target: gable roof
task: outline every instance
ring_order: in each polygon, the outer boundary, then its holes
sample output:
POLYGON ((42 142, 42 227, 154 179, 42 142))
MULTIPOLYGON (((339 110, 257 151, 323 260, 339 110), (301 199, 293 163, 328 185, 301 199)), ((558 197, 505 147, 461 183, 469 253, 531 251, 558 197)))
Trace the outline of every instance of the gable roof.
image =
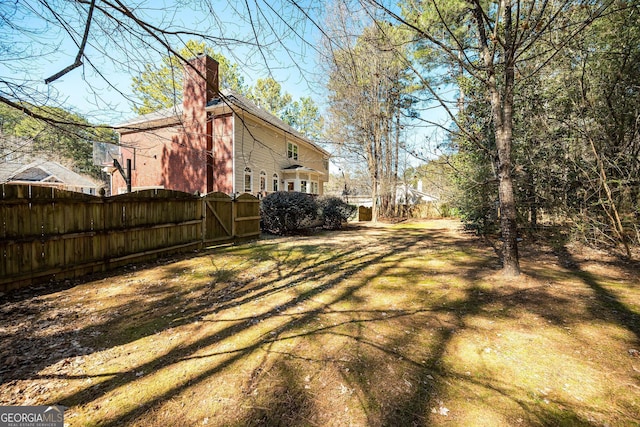
POLYGON ((397 186, 396 191, 396 202, 403 204, 416 204, 422 202, 434 202, 439 200, 437 198, 413 187, 405 183, 397 186))
POLYGON ((93 188, 100 187, 96 183, 85 177, 76 173, 60 164, 53 161, 37 160, 28 164, 14 163, 4 163, 0 164, 0 182, 9 182, 14 181, 40 183, 45 183, 49 184, 56 183, 63 185, 72 187, 93 188))
MULTIPOLYGON (((302 140, 329 157, 330 153, 318 146, 307 137, 274 115, 260 107, 250 100, 237 92, 230 89, 225 88, 220 90, 219 96, 209 101, 205 108, 208 112, 222 106, 227 106, 236 112, 236 110, 242 110, 263 121, 273 126, 302 140)), ((158 110, 154 112, 138 116, 132 119, 114 126, 116 129, 129 130, 135 130, 148 129, 162 126, 166 124, 174 124, 179 123, 183 112, 182 104, 178 104, 171 107, 158 110)))
POLYGON ((281 169, 282 172, 301 172, 314 173, 323 175, 327 175, 325 173, 318 171, 314 169, 297 164, 295 164, 281 169))
POLYGON ((153 127, 149 124, 156 122, 178 122, 180 117, 182 116, 183 108, 181 103, 172 107, 158 110, 157 111, 138 116, 121 123, 115 125, 114 128, 118 129, 129 130, 126 128, 131 128, 131 130, 138 130, 153 127))
POLYGON ((242 95, 230 89, 223 89, 219 92, 221 96, 210 101, 207 105, 207 110, 223 105, 228 105, 231 107, 235 107, 252 115, 270 124, 275 127, 304 141, 328 156, 331 154, 317 145, 307 137, 285 122, 266 110, 260 107, 250 100, 242 95))

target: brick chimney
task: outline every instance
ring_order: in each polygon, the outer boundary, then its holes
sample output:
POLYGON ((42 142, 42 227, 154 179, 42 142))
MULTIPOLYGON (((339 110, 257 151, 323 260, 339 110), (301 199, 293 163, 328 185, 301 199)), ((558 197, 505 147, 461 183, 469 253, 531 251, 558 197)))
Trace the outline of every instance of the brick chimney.
POLYGON ((184 67, 182 131, 174 139, 174 158, 169 167, 171 175, 170 181, 174 189, 192 193, 195 192, 206 193, 209 186, 207 181, 210 174, 211 164, 210 154, 211 146, 211 133, 208 128, 206 108, 207 102, 218 96, 219 89, 218 70, 218 63, 208 55, 200 55, 193 59, 184 67))
POLYGON ((218 62, 208 55, 201 54, 189 61, 189 65, 185 65, 184 71, 183 90, 183 109, 186 120, 197 117, 200 113, 204 114, 204 109, 207 103, 218 95, 219 87, 218 68, 218 62))

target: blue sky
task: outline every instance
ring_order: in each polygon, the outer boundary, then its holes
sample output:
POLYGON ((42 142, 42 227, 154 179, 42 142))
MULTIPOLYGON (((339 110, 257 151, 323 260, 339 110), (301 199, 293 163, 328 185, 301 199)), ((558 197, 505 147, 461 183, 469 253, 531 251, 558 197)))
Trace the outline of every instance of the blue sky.
MULTIPOLYGON (((46 100, 48 104, 62 106, 87 117, 93 122, 115 124, 133 115, 127 96, 131 96, 131 79, 144 63, 160 61, 160 54, 152 49, 139 49, 122 40, 116 41, 117 29, 110 35, 109 28, 99 28, 100 13, 96 13, 85 54, 84 64, 46 86, 44 80, 73 63, 78 52, 77 44, 81 41, 88 6, 80 10, 63 0, 53 0, 52 4, 62 6, 55 11, 69 23, 68 31, 61 30, 59 24, 51 25, 40 14, 52 19, 52 14, 39 8, 39 2, 32 0, 18 0, 14 11, 8 3, 0 7, 0 13, 14 12, 12 18, 16 25, 31 31, 16 31, 9 27, 0 28, 0 37, 11 39, 15 48, 14 64, 10 64, 11 58, 0 60, 0 78, 9 77, 38 94, 32 98, 46 100), (22 67, 10 68, 20 61, 22 67)), ((265 2, 250 2, 248 11, 244 2, 211 2, 214 11, 202 10, 208 3, 184 2, 183 7, 170 0, 138 0, 126 2, 136 15, 159 27, 205 33, 212 38, 228 38, 217 43, 209 42, 213 48, 241 66, 247 84, 253 84, 256 79, 272 75, 295 99, 305 96, 313 96, 319 104, 318 87, 314 88, 317 53, 314 49, 319 41, 312 23, 303 20, 299 10, 279 6, 279 10, 265 2), (274 19, 276 13, 283 15, 283 20, 274 19), (259 48, 254 45, 255 40, 264 45, 259 48)), ((179 39, 173 39, 172 43, 178 50, 181 46, 179 39)), ((196 37, 183 35, 182 40, 196 37)))
MULTIPOLYGON (((0 93, 4 92, 2 81, 11 79, 31 92, 20 99, 32 99, 35 104, 59 106, 82 115, 93 123, 114 125, 135 116, 131 109, 131 80, 146 63, 159 63, 163 52, 155 50, 159 44, 146 36, 149 47, 140 48, 128 40, 128 32, 121 33, 99 13, 95 15, 84 59, 85 64, 46 86, 44 80, 73 63, 86 22, 88 6, 69 0, 47 0, 56 7, 55 12, 69 24, 65 32, 58 22, 49 23, 43 18, 54 19, 50 11, 43 10, 39 0, 15 0, 11 2, 0 2, 0 16, 12 18, 9 26, 0 19, 0 48, 10 39, 13 49, 12 54, 0 59, 0 93)), ((137 16, 154 25, 167 29, 206 34, 215 50, 238 64, 245 75, 245 82, 251 86, 258 78, 273 76, 294 99, 310 95, 322 109, 325 98, 320 82, 322 69, 318 63, 320 39, 319 31, 305 14, 309 15, 322 26, 324 2, 300 0, 304 13, 285 1, 252 0, 244 1, 190 0, 124 0, 137 16)), ((444 137, 432 135, 433 129, 415 129, 407 138, 413 146, 423 146, 428 135, 436 142, 444 137)), ((427 112, 432 120, 443 113, 432 110, 427 112)), ((175 37, 171 43, 177 50, 183 46, 175 37)), ((197 37, 182 35, 182 41, 197 37)))

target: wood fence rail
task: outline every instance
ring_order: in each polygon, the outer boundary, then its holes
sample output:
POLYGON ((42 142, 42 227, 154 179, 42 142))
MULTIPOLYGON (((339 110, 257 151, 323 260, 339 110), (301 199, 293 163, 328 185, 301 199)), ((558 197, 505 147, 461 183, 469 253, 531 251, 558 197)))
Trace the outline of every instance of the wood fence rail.
POLYGON ((109 197, 98 197, 45 187, 0 184, 0 292, 54 279, 58 280, 111 269, 130 263, 144 261, 161 255, 198 249, 209 243, 223 243, 260 237, 259 199, 247 194, 234 199, 221 193, 201 197, 176 191, 164 190, 149 190, 109 197), (226 228, 215 226, 216 217, 227 224, 226 228), (210 202, 215 198, 215 206, 210 202))

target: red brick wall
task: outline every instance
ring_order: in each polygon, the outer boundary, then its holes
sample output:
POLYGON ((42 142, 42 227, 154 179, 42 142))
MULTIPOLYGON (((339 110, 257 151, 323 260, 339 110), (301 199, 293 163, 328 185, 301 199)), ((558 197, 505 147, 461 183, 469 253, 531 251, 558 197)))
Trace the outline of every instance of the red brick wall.
MULTIPOLYGON (((132 187, 162 186, 167 189, 176 190, 192 193, 206 193, 212 190, 214 178, 212 173, 214 159, 207 155, 212 146, 210 134, 212 126, 207 124, 207 114, 205 110, 207 102, 215 97, 218 91, 218 63, 208 56, 200 56, 191 61, 193 67, 185 66, 182 121, 179 125, 153 130, 125 133, 121 135, 121 144, 136 146, 135 169, 132 174, 132 187)), ((113 175, 112 191, 115 195, 125 186, 124 179, 116 171, 113 175)))
MULTIPOLYGON (((120 140, 122 145, 136 147, 134 160, 133 149, 122 148, 124 168, 128 157, 132 159, 132 165, 135 169, 132 174, 132 187, 163 186, 168 189, 175 189, 170 186, 169 177, 165 175, 167 170, 163 163, 167 144, 170 147, 179 130, 179 126, 172 126, 150 131, 145 131, 125 133, 121 134, 120 140)), ((124 180, 117 171, 113 173, 112 184, 112 189, 113 195, 123 191, 126 187, 124 180)))
MULTIPOLYGON (((136 146, 135 159, 135 169, 132 174, 132 187, 150 187, 161 186, 166 189, 177 190, 192 193, 199 192, 203 194, 207 192, 206 183, 206 152, 205 147, 197 146, 198 138, 194 138, 181 125, 150 131, 145 131, 129 133, 121 135, 121 144, 136 146)), ((116 171, 113 176, 112 193, 116 194, 126 187, 124 180, 116 171)), ((133 158, 133 150, 123 149, 123 158, 133 158)))

